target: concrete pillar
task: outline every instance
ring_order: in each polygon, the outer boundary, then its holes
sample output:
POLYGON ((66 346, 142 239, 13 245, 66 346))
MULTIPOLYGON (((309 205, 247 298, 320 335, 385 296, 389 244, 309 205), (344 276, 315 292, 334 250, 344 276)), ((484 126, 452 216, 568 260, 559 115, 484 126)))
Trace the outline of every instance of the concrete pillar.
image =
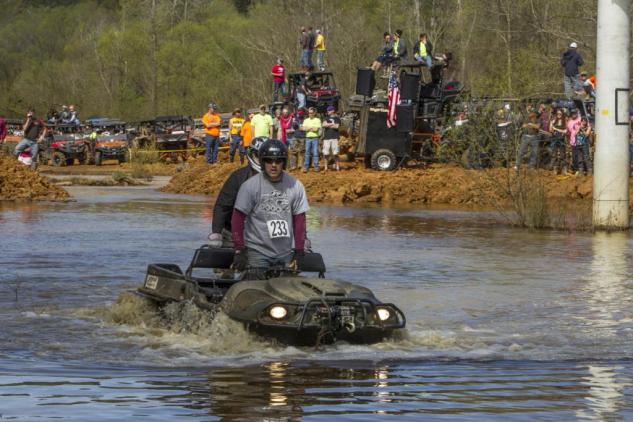
POLYGON ((629 159, 628 133, 629 85, 630 20, 629 11, 631 0, 598 0, 597 50, 597 93, 595 130, 596 128, 596 144, 594 160, 593 197, 593 223, 595 228, 611 230, 616 229, 627 229, 629 225, 629 177, 628 173, 629 159))

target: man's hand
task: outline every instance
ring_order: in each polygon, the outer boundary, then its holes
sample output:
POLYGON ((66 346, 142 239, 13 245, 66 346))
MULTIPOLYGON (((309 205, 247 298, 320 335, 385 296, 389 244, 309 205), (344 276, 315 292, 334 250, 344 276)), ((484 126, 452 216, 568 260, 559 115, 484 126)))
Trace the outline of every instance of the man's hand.
POLYGON ((292 258, 288 266, 294 271, 298 271, 299 269, 299 263, 304 256, 305 254, 304 250, 294 250, 294 253, 292 258))
POLYGON ((215 248, 221 248, 222 244, 222 235, 218 233, 212 233, 208 235, 208 241, 209 239, 208 245, 215 248))
POLYGON ((232 268, 240 272, 245 270, 248 266, 248 258, 247 253, 245 249, 241 250, 236 250, 235 253, 232 268))

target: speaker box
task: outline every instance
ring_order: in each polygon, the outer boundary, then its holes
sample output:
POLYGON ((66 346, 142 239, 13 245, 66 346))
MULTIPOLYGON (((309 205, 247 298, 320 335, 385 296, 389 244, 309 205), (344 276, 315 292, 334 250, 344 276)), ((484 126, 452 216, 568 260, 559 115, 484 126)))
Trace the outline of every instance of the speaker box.
POLYGON ((414 112, 414 104, 397 104, 396 107, 396 127, 399 132, 412 132, 414 129, 414 123, 415 119, 414 112))
POLYGON ((413 73, 403 72, 400 76, 400 97, 402 100, 406 100, 417 101, 418 99, 419 91, 420 73, 413 73))
POLYGON ((365 96, 370 97, 373 95, 373 91, 375 86, 375 78, 374 71, 370 68, 359 68, 357 71, 356 94, 365 96))

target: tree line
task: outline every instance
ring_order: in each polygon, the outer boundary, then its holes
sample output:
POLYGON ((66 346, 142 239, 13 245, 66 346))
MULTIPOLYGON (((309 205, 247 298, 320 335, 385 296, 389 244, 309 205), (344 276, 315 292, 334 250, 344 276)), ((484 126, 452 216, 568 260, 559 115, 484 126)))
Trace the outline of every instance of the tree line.
POLYGON ((201 115, 209 101, 215 101, 223 111, 270 101, 272 82, 270 71, 276 57, 284 58, 288 72, 299 69, 299 29, 302 25, 322 29, 326 37, 328 69, 333 71, 344 98, 354 92, 357 67, 368 66, 381 50, 383 32, 402 29, 411 55, 414 43, 422 32, 427 33, 434 45, 434 53, 451 51, 455 57, 449 76, 461 80, 473 96, 520 97, 556 97, 562 93, 562 73, 558 58, 572 40, 577 42, 588 72, 595 71, 596 2, 591 0, 213 0, 3 0, 0 30, 0 112, 9 117, 22 116, 30 104, 43 115, 49 107, 72 103, 77 104, 84 118, 94 114, 132 120, 167 114, 201 115))

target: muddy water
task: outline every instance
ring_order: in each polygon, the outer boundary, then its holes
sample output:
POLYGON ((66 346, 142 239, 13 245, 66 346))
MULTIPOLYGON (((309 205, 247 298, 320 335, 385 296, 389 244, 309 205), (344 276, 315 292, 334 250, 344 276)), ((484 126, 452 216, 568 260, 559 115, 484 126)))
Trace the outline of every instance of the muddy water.
POLYGON ((144 188, 70 188, 76 202, 60 204, 0 204, 0 419, 133 420, 330 420, 334 417, 352 420, 390 420, 403 415, 413 419, 489 420, 578 419, 616 420, 633 418, 633 298, 631 237, 621 234, 530 233, 502 226, 494 214, 435 210, 399 210, 317 207, 309 213, 309 230, 315 247, 324 254, 330 276, 365 284, 384 300, 399 304, 408 317, 408 336, 373 346, 338 345, 320 350, 280 347, 249 336, 240 326, 220 315, 214 319, 188 306, 171 307, 161 319, 155 309, 126 292, 138 285, 149 262, 173 262, 185 267, 194 248, 203 243, 211 221, 211 204, 206 198, 169 195, 144 188))

